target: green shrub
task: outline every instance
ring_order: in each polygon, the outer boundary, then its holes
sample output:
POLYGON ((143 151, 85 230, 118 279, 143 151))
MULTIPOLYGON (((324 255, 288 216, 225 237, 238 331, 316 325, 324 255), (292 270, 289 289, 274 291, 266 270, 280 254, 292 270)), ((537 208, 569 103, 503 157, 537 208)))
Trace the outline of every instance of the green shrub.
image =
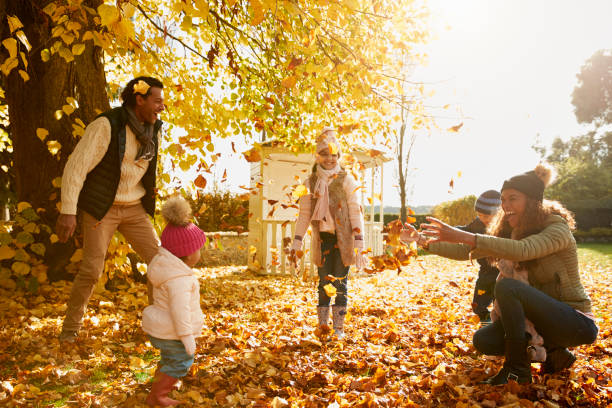
POLYGON ((469 195, 456 200, 444 202, 434 207, 431 214, 442 221, 451 225, 465 225, 471 222, 476 217, 476 213, 474 209, 474 205, 477 197, 473 195, 469 195))

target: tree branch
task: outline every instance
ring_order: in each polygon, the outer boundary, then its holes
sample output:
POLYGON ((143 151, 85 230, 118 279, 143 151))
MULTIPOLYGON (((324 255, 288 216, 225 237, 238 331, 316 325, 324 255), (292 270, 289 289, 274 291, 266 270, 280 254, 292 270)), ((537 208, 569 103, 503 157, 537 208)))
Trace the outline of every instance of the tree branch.
POLYGON ((147 13, 140 4, 136 4, 135 6, 148 21, 158 30, 164 33, 164 35, 169 37, 178 42, 185 48, 189 50, 193 53, 197 55, 206 61, 209 59, 196 50, 179 38, 169 33, 157 24, 147 13))

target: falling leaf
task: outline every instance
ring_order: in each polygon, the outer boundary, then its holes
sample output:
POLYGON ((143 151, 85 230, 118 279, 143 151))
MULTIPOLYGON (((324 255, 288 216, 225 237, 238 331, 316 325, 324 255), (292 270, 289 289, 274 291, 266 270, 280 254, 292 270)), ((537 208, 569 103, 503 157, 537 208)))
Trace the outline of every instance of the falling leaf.
POLYGON ((447 131, 451 132, 455 132, 455 133, 459 131, 463 125, 463 122, 460 123, 460 124, 453 126, 447 129, 447 131))
POLYGON ((197 187, 203 189, 205 188, 207 184, 207 180, 201 175, 198 175, 194 181, 194 183, 196 186, 197 187))
POLYGON ((254 162, 258 162, 262 160, 261 155, 259 149, 254 148, 242 153, 245 157, 246 161, 251 163, 254 162))
POLYGON ((336 289, 331 283, 324 286, 324 290, 325 292, 328 297, 332 297, 336 296, 336 289))
POLYGON ((305 185, 301 184, 297 186, 296 187, 292 192, 292 196, 294 199, 298 199, 302 197, 303 196, 308 194, 308 191, 305 185))

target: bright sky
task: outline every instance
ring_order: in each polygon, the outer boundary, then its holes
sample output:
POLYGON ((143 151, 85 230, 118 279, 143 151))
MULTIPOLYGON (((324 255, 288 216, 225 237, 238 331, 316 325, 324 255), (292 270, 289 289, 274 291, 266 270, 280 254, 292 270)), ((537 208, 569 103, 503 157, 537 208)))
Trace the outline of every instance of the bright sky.
MULTIPOLYGON (((464 125, 459 133, 436 132, 419 135, 410 167, 416 168, 409 182, 414 187, 409 205, 435 204, 470 194, 477 195, 488 189, 499 189, 505 178, 532 169, 540 159, 531 148, 538 134, 542 143, 549 145, 556 136, 567 138, 585 132, 586 128, 577 125, 570 100, 580 67, 597 49, 612 48, 612 0, 565 1, 541 0, 429 0, 436 38, 428 44, 429 65, 416 69, 415 79, 430 83, 437 93, 427 105, 440 106, 451 104, 451 108, 442 113, 450 119, 438 119, 443 130, 462 121, 464 125), (455 189, 449 194, 449 180, 455 178, 455 189)), ((236 191, 238 185, 249 185, 248 165, 237 155, 231 155, 220 162, 220 171, 228 165, 228 180, 220 186, 236 191)), ((389 177, 394 170, 392 163, 385 166, 385 205, 400 205, 394 177, 389 177)), ((243 143, 236 143, 239 152, 248 149, 243 143)), ((225 150, 231 152, 228 140, 225 150)))
MULTIPOLYGON (((436 93, 432 105, 454 104, 465 114, 464 125, 459 133, 436 133, 418 139, 412 166, 417 167, 412 204, 433 204, 471 194, 477 195, 488 189, 499 189, 505 178, 532 169, 540 159, 531 148, 539 133, 542 144, 549 145, 557 135, 565 139, 584 132, 586 128, 577 124, 571 103, 571 94, 576 83, 576 75, 585 61, 597 50, 612 47, 612 0, 571 1, 529 0, 429 0, 438 39, 428 44, 429 66, 418 68, 414 75, 424 81, 444 81, 435 84, 436 93), (455 188, 452 194, 448 193, 448 183, 455 175, 455 188), (462 171, 462 177, 456 178, 457 171, 462 171)), ((446 128, 462 120, 439 120, 442 127, 446 128)), ((384 204, 393 204, 391 190, 384 204)), ((449 116, 457 113, 449 109, 449 116)))

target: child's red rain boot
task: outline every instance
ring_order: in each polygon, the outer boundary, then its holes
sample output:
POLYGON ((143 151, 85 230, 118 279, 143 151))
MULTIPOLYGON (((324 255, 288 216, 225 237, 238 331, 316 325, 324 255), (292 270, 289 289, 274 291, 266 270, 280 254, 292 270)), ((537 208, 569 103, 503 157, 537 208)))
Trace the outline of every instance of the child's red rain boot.
POLYGON ((168 394, 174 386, 179 380, 160 371, 152 386, 150 393, 145 401, 148 406, 160 406, 164 407, 171 406, 175 406, 180 404, 183 402, 169 398, 168 394))

